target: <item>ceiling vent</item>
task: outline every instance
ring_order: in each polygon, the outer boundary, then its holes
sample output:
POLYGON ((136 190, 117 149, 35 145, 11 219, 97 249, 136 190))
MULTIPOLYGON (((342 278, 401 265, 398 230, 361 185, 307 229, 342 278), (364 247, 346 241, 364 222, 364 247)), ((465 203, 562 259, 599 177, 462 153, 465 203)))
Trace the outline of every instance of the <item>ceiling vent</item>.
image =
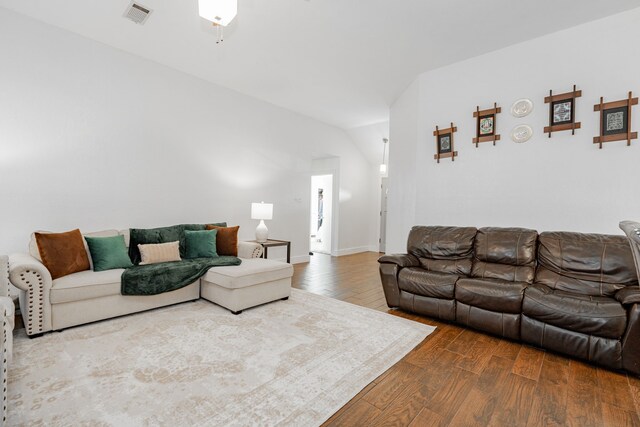
POLYGON ((147 21, 148 17, 152 12, 152 10, 143 6, 140 4, 132 1, 126 10, 123 16, 137 24, 143 25, 147 21))

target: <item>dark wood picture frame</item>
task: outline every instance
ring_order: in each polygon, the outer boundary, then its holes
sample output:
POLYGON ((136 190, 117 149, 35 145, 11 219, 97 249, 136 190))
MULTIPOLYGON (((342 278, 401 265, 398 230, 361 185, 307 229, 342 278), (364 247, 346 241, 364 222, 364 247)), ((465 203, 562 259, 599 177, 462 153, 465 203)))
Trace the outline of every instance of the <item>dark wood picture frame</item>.
POLYGON ((474 137, 472 141, 478 148, 480 142, 493 142, 493 145, 502 138, 500 135, 496 133, 497 119, 497 114, 501 113, 501 107, 497 107, 497 103, 494 103, 494 107, 490 109, 480 110, 478 105, 472 116, 476 118, 476 137, 474 137), (481 124, 483 120, 491 120, 492 124, 492 131, 489 133, 482 133, 481 128, 481 124))
POLYGON ((594 105, 594 111, 600 113, 600 135, 593 138, 593 144, 599 144, 599 148, 602 149, 603 143, 627 140, 627 146, 631 146, 631 139, 638 139, 638 132, 631 132, 631 127, 632 107, 638 104, 638 98, 633 96, 632 92, 630 91, 627 99, 605 103, 602 96, 599 104, 594 105), (608 126, 613 123, 612 117, 615 115, 615 128, 608 126))
POLYGON ((545 97, 544 101, 549 105, 549 125, 544 128, 544 132, 551 138, 552 133, 555 132, 571 130, 573 136, 575 134, 575 130, 581 128, 581 123, 576 121, 576 116, 575 112, 576 106, 576 99, 582 96, 582 90, 576 90, 576 85, 573 86, 573 91, 565 93, 554 95, 552 90, 549 91, 549 96, 545 97), (570 114, 568 119, 557 119, 556 110, 556 106, 560 106, 570 104, 570 114))
POLYGON ((441 158, 450 158, 453 162, 458 155, 458 152, 454 148, 454 133, 458 131, 452 122, 450 128, 440 129, 437 125, 433 135, 435 136, 436 144, 436 153, 434 157, 439 164, 441 158))

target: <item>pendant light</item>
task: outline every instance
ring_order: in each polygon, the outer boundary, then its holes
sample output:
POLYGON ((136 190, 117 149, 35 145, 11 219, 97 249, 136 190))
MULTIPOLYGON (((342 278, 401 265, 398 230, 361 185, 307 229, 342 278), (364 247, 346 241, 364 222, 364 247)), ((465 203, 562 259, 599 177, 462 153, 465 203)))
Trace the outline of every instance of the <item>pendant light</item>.
POLYGON ((387 138, 383 138, 383 155, 382 162, 380 165, 380 171, 381 175, 385 175, 386 174, 388 170, 387 165, 385 162, 386 156, 385 158, 386 153, 386 149, 388 141, 388 139, 387 138))

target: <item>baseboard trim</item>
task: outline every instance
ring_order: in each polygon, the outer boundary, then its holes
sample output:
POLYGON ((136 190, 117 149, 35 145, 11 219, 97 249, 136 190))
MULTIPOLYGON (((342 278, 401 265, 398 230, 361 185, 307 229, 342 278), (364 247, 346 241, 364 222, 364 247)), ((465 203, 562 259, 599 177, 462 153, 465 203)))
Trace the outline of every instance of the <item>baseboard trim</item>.
MULTIPOLYGON (((310 255, 301 255, 297 256, 292 256, 291 259, 291 264, 295 264, 306 263, 310 262, 310 255)), ((287 261, 285 260, 283 259, 283 261, 287 261)))
POLYGON ((335 256, 344 256, 349 255, 366 252, 378 252, 377 248, 373 250, 371 246, 359 246, 361 247, 346 248, 338 250, 335 254, 335 256))

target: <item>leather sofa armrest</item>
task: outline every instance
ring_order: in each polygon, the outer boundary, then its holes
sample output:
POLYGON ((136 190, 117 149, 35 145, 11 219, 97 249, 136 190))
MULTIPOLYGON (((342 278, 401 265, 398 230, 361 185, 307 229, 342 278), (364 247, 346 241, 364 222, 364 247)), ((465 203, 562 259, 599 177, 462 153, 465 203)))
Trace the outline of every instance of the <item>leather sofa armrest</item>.
POLYGON ((400 291, 398 281, 398 276, 402 268, 419 266, 420 264, 418 260, 415 256, 408 254, 395 254, 393 255, 384 255, 378 259, 380 275, 387 304, 391 308, 398 307, 400 300, 400 291))
POLYGON ((640 375, 640 304, 633 304, 627 307, 627 311, 628 321, 626 331, 622 338, 622 364, 624 369, 636 375, 640 375))
POLYGON ((616 300, 620 302, 621 304, 625 305, 629 305, 633 304, 640 303, 640 287, 634 286, 630 286, 622 289, 618 291, 615 295, 616 300))
POLYGON ((9 257, 9 281, 20 290, 20 306, 27 335, 31 336, 35 335, 39 335, 52 329, 51 321, 50 290, 52 286, 52 281, 51 274, 43 264, 33 257, 27 254, 14 254, 9 257))
POLYGON ((392 255, 385 255, 379 258, 378 261, 381 264, 395 264, 402 268, 411 267, 415 267, 420 266, 419 260, 415 256, 408 254, 394 254, 392 255))
POLYGON ((240 241, 238 244, 238 257, 246 259, 257 258, 261 258, 263 251, 263 247, 259 244, 254 242, 250 242, 240 241))

